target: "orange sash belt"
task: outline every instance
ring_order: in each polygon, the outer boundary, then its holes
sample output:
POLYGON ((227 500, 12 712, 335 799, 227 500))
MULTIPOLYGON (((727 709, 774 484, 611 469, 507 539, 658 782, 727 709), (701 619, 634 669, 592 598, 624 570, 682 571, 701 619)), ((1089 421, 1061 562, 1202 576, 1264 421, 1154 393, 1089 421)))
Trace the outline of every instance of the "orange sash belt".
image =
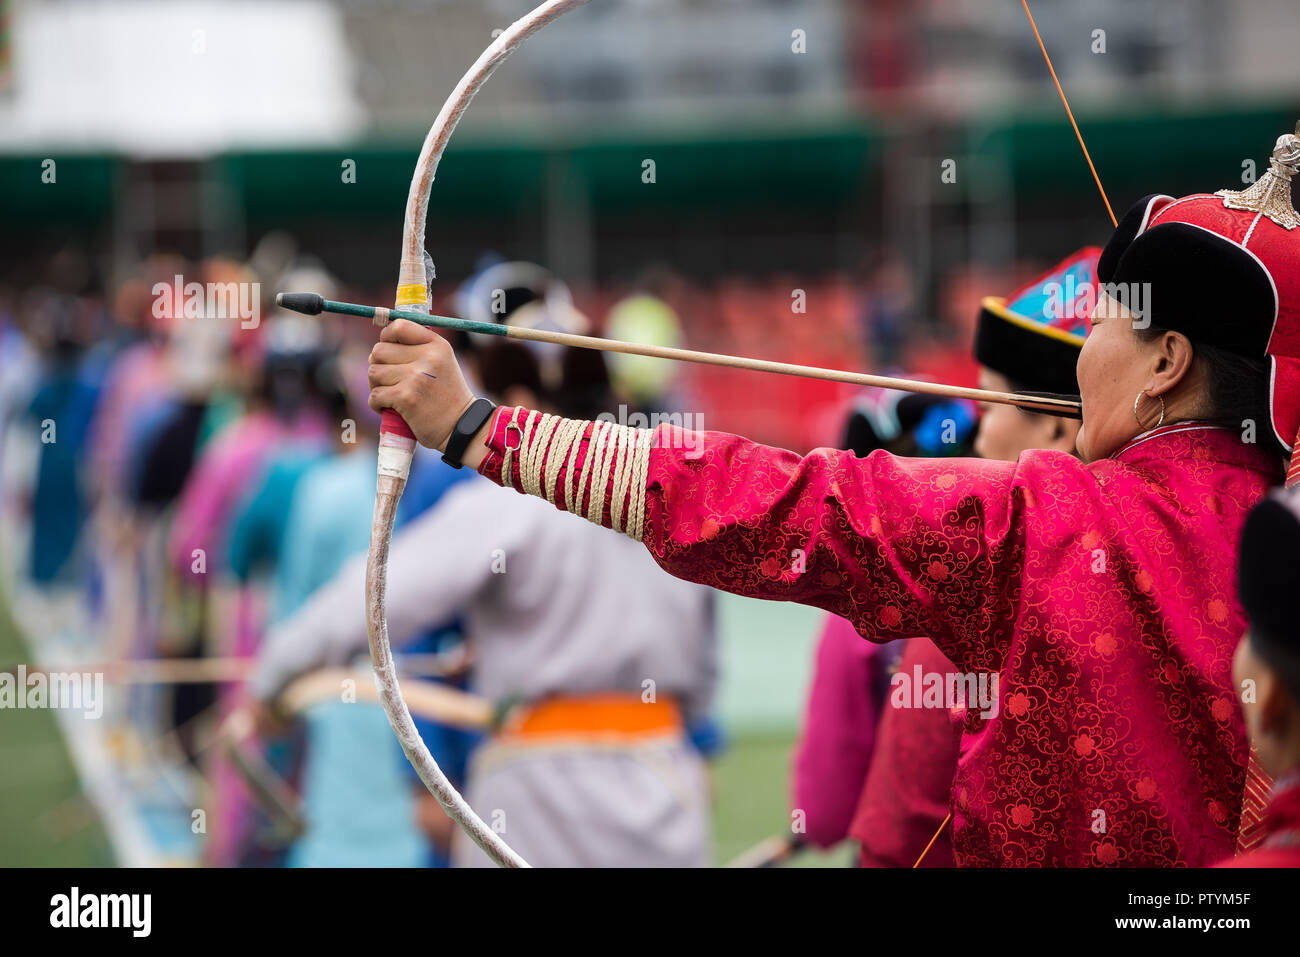
POLYGON ((517 707, 507 715, 498 732, 499 740, 534 740, 544 738, 633 739, 683 733, 683 721, 679 704, 671 698, 646 702, 636 693, 609 693, 578 696, 557 696, 517 707))

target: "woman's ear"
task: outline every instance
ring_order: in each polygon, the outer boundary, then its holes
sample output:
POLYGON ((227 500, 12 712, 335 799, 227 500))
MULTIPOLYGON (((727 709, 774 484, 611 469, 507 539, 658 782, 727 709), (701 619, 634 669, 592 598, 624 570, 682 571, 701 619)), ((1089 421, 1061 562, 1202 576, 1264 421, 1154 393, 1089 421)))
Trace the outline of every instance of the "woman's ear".
POLYGON ((1153 397, 1168 393, 1181 383, 1188 375, 1193 367, 1195 355, 1191 342, 1186 336, 1178 332, 1166 331, 1156 340, 1151 367, 1152 383, 1147 390, 1153 397))

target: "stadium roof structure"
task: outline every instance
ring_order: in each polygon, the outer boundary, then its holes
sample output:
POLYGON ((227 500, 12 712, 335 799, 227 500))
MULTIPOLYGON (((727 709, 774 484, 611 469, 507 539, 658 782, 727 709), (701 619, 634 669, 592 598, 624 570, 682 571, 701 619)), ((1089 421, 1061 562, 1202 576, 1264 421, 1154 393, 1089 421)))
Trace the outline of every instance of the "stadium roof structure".
POLYGON ((273 0, 255 3, 137 1, 129 3, 71 3, 19 4, 13 13, 12 38, 13 61, 5 95, 0 96, 0 152, 51 151, 113 152, 133 156, 198 157, 225 149, 334 142, 354 136, 365 126, 366 112, 354 93, 354 67, 337 10, 328 4, 273 0))

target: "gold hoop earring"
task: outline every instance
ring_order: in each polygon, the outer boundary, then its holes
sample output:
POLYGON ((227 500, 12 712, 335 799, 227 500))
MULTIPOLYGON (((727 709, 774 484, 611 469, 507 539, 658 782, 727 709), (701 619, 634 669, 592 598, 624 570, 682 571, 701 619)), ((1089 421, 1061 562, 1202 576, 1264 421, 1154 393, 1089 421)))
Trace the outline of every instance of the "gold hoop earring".
MULTIPOLYGON (((1136 420, 1140 428, 1144 428, 1138 412, 1138 407, 1140 400, 1143 395, 1148 393, 1148 389, 1143 389, 1136 395, 1133 407, 1133 412, 1136 420)), ((1163 423, 1165 416, 1165 403, 1162 396, 1153 396, 1159 401, 1161 406, 1159 418, 1156 424, 1150 427, 1152 429, 1160 427, 1163 423)))

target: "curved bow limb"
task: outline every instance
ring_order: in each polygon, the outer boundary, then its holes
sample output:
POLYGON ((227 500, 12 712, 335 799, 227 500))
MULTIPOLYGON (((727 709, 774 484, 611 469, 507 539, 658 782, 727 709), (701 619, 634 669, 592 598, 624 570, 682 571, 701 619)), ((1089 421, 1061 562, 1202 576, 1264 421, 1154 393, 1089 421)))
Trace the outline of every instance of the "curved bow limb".
MULTIPOLYGON (((381 428, 376 501, 367 560, 366 587, 367 632, 380 701, 405 753, 423 782, 449 815, 494 862, 503 867, 526 867, 528 863, 476 814, 443 773, 421 739, 402 696, 393 664, 386 619, 385 598, 388 555, 397 505, 405 485, 415 445, 414 435, 397 413, 384 412, 381 428)), ((405 217, 396 306, 427 314, 430 310, 424 256, 424 238, 430 190, 442 155, 455 128, 473 96, 501 62, 528 37, 559 16, 588 0, 548 0, 504 30, 464 75, 445 102, 423 144, 410 187, 405 217)))

